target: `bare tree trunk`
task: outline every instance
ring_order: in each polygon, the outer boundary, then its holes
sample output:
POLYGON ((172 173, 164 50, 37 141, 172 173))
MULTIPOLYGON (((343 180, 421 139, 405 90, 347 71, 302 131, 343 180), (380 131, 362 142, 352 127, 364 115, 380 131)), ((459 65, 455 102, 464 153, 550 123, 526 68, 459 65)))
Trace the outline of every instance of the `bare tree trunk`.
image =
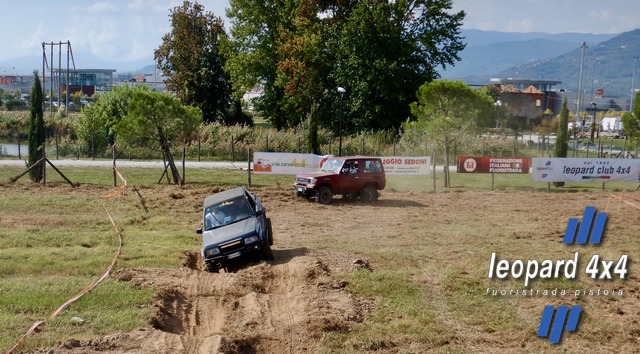
POLYGON ((182 185, 182 182, 173 158, 170 151, 170 147, 168 141, 163 133, 159 127, 158 129, 158 133, 160 137, 161 146, 161 150, 162 150, 167 160, 172 176, 174 184, 178 185, 182 185))

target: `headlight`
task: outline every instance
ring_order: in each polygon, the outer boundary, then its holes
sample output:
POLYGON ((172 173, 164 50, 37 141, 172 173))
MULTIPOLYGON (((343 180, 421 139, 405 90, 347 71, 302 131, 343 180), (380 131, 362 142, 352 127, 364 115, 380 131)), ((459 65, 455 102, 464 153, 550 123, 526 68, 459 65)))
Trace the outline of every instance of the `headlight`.
POLYGON ((316 178, 310 178, 309 180, 309 184, 313 184, 312 185, 316 184, 317 180, 316 178))
POLYGON ((245 238, 244 241, 245 245, 248 244, 254 243, 259 241, 259 239, 257 235, 256 235, 245 238))
POLYGON ((218 248, 216 247, 212 248, 210 248, 206 250, 205 251, 205 257, 210 257, 215 256, 220 254, 220 252, 218 248))

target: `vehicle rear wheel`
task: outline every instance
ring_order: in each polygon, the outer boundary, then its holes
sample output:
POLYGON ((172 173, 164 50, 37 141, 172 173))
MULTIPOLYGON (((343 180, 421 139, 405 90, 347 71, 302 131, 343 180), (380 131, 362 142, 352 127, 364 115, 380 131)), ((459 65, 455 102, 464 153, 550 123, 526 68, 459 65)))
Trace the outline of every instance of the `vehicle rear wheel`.
POLYGON ((333 196, 333 193, 330 187, 326 186, 322 186, 318 191, 316 197, 317 202, 321 204, 330 204, 333 196))
POLYGON ((366 186, 361 190, 360 194, 360 198, 363 203, 374 203, 377 201, 378 197, 378 193, 377 189, 373 186, 369 185, 370 186, 366 186))

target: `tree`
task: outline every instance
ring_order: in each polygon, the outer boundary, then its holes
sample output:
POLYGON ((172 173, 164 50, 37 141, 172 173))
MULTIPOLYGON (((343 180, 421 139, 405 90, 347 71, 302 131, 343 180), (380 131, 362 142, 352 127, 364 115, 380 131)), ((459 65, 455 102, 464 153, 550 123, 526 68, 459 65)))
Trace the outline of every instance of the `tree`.
POLYGON ((117 139, 125 144, 144 141, 149 145, 157 144, 168 163, 174 184, 182 184, 185 182, 180 177, 171 153, 171 149, 180 137, 184 139, 189 135, 197 130, 203 119, 201 110, 196 107, 182 105, 178 99, 166 94, 148 90, 144 87, 136 87, 132 92, 131 98, 128 104, 128 112, 118 123, 113 126, 117 139))
POLYGON ((632 107, 633 113, 634 114, 628 113, 623 114, 621 119, 622 127, 625 138, 629 140, 632 146, 638 146, 640 143, 640 104, 637 102, 640 98, 640 92, 636 94, 634 102, 634 107, 632 107))
POLYGON ((305 119, 314 106, 321 126, 336 129, 339 112, 337 87, 341 86, 347 89, 344 120, 346 132, 368 129, 382 129, 397 128, 410 116, 409 103, 415 100, 415 93, 420 85, 438 77, 437 67, 453 64, 459 58, 457 53, 465 47, 458 32, 465 12, 451 13, 451 0, 356 1, 318 0, 231 0, 228 15, 233 21, 230 55, 227 65, 236 91, 243 92, 258 85, 265 87, 257 107, 270 122, 278 128, 295 126, 305 119))
POLYGON ((561 109, 559 123, 557 129, 555 148, 555 157, 567 157, 568 147, 568 123, 569 111, 567 105, 567 100, 565 96, 561 109))
POLYGON ((448 170, 449 162, 449 153, 455 144, 476 133, 478 127, 483 125, 486 120, 492 119, 494 108, 493 99, 482 91, 474 90, 464 83, 459 81, 438 80, 421 86, 417 94, 418 101, 411 104, 411 111, 417 119, 415 122, 407 122, 403 123, 403 129, 410 134, 415 134, 415 130, 424 132, 431 140, 436 142, 444 154, 445 170, 445 187, 450 187, 450 179, 448 170))
MULTIPOLYGON (((43 104, 43 94, 40 80, 37 71, 34 71, 34 84, 31 90, 30 97, 30 114, 28 138, 28 148, 29 152, 28 163, 28 167, 31 167, 41 160, 44 156, 44 148, 45 138, 43 104)), ((30 169, 30 177, 33 182, 40 182, 43 177, 43 163, 30 169)))
POLYGON ((158 66, 167 77, 166 84, 167 89, 175 94, 184 104, 199 107, 203 113, 204 120, 208 122, 220 121, 227 117, 242 117, 238 115, 227 115, 231 102, 228 76, 223 70, 226 60, 221 51, 221 44, 226 36, 222 19, 214 16, 212 12, 204 12, 203 6, 196 2, 183 1, 182 6, 174 7, 170 13, 172 28, 171 32, 163 36, 163 41, 159 48, 155 50, 154 56, 158 66))
POLYGON ((95 104, 90 106, 85 109, 85 114, 79 117, 77 131, 79 139, 84 141, 92 156, 95 156, 96 151, 103 150, 109 143, 113 143, 114 137, 114 126, 120 122, 129 112, 129 104, 133 94, 133 89, 125 85, 123 86, 116 86, 109 91, 101 94, 95 104))
MULTIPOLYGON (((567 107, 567 100, 565 96, 561 109, 559 123, 557 128, 556 141, 554 149, 555 155, 557 157, 567 157, 568 149, 568 127, 569 111, 567 107)), ((554 186, 559 187, 564 186, 564 182, 554 182, 554 186)))

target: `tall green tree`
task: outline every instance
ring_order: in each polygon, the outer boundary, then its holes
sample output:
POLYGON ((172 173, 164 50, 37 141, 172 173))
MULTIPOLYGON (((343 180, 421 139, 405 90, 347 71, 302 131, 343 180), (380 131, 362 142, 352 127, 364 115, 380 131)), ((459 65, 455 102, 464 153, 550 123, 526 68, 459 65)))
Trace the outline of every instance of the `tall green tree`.
MULTIPOLYGON (((29 152, 28 161, 28 166, 31 167, 44 157, 45 132, 43 106, 43 93, 41 83, 37 71, 34 71, 34 84, 31 90, 30 97, 30 114, 28 138, 28 148, 29 152)), ((30 179, 34 182, 40 182, 43 177, 43 163, 38 166, 34 167, 30 170, 30 179)))
POLYGON ((340 114, 339 107, 340 97, 336 90, 338 86, 346 87, 344 121, 346 131, 396 128, 411 115, 407 104, 415 100, 415 93, 420 85, 438 77, 437 67, 451 65, 459 58, 457 53, 464 48, 459 30, 465 12, 451 12, 451 0, 352 1, 328 0, 231 0, 228 14, 233 23, 231 47, 234 55, 226 62, 236 90, 242 92, 257 85, 264 86, 264 94, 260 99, 258 107, 267 119, 278 128, 295 126, 307 116, 312 106, 316 105, 320 125, 337 131, 340 114))
POLYGON ((224 70, 226 60, 221 51, 221 45, 226 35, 222 19, 205 10, 203 6, 197 2, 184 1, 182 5, 173 8, 170 12, 172 31, 163 36, 163 41, 159 48, 155 50, 154 55, 158 66, 167 77, 166 84, 167 89, 175 94, 185 105, 199 107, 203 113, 204 120, 208 122, 221 121, 226 117, 240 117, 240 115, 226 114, 231 106, 231 88, 228 77, 224 70))
POLYGON ((640 99, 640 92, 636 94, 634 101, 634 105, 631 109, 633 113, 628 113, 623 114, 621 118, 622 128, 625 138, 629 140, 631 147, 637 147, 640 143, 640 105, 637 100, 640 99))
POLYGON ((554 149, 555 155, 557 157, 567 157, 568 147, 568 127, 569 111, 567 105, 567 100, 565 96, 561 109, 559 123, 557 128, 556 141, 554 149))
POLYGON ((477 133, 479 127, 484 126, 488 120, 493 119, 494 105, 492 98, 483 91, 474 90, 461 81, 438 80, 421 86, 417 94, 417 102, 411 103, 411 111, 417 119, 416 121, 408 121, 403 124, 403 129, 410 135, 416 135, 415 131, 421 132, 432 141, 436 142, 440 151, 444 153, 445 171, 444 187, 450 187, 450 178, 448 169, 450 152, 455 144, 460 142, 464 139, 477 133))
POLYGON ((168 165, 174 184, 183 184, 184 180, 180 178, 171 150, 181 139, 185 140, 191 134, 196 131, 203 120, 201 110, 197 107, 183 105, 178 99, 167 94, 148 90, 144 87, 137 87, 132 92, 131 99, 128 104, 128 112, 113 128, 117 137, 117 141, 127 144, 137 143, 142 141, 152 148, 159 148, 163 153, 168 165))
MULTIPOLYGON (((567 100, 565 96, 561 109, 558 126, 556 136, 556 142, 554 147, 555 157, 567 157, 568 149, 568 140, 569 138, 568 129, 569 111, 567 105, 567 100)), ((561 182, 554 182, 554 186, 559 187, 564 186, 564 182, 560 181, 561 182)))

